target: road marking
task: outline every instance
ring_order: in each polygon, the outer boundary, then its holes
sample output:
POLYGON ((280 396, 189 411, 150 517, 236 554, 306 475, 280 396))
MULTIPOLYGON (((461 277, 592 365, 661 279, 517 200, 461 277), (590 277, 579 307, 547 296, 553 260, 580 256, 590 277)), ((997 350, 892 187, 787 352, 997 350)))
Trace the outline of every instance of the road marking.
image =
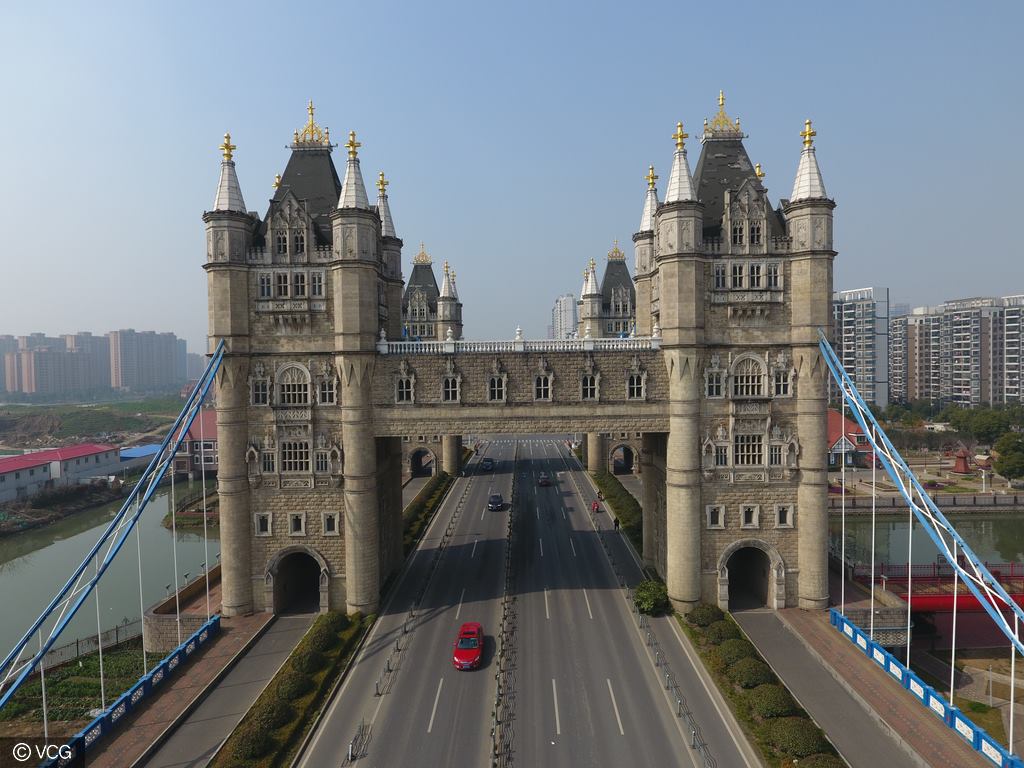
MULTIPOLYGON (((443 684, 443 678, 441 678, 437 689, 430 719, 427 730, 427 734, 431 732, 441 691, 443 684)), ((610 681, 609 683, 609 689, 610 687, 610 681)), ((621 730, 621 724, 620 726, 620 732, 621 730)))
POLYGON ((560 721, 558 707, 557 691, 555 679, 552 679, 552 688, 554 708, 556 731, 556 735, 560 735, 560 721))
POLYGON ((593 617, 591 607, 587 593, 585 589, 582 589, 585 600, 589 617, 592 621, 593 617))
POLYGON ((475 557, 475 551, 477 546, 478 540, 479 539, 475 539, 471 553, 471 558, 475 557))
POLYGON ((562 513, 563 519, 567 519, 565 510, 564 507, 561 511, 562 513))
POLYGON ((540 551, 540 556, 542 557, 544 556, 543 549, 543 541, 540 537, 539 539, 540 551))
POLYGON ((571 548, 573 553, 573 556, 576 557, 577 555, 572 539, 571 538, 569 539, 571 548))
POLYGON ((540 506, 536 507, 536 517, 539 521, 539 507, 540 506))
POLYGON ((550 620, 549 610, 548 595, 548 591, 545 587, 544 592, 545 613, 546 619, 550 620))
POLYGON ((465 588, 463 588, 460 597, 456 615, 457 621, 461 613, 461 609, 465 593, 465 588))
POLYGON ((617 706, 610 679, 606 678, 607 684, 618 726, 621 735, 624 735, 624 732, 619 712, 617 706))

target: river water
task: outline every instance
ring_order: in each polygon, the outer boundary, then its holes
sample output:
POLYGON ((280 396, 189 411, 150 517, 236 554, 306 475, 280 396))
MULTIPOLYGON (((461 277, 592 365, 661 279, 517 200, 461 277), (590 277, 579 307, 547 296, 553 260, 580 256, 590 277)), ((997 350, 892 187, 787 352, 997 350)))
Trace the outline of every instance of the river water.
MULTIPOLYGON (((990 563, 1024 562, 1024 514, 1009 513, 1003 515, 987 517, 980 515, 948 515, 951 524, 977 556, 990 563)), ((878 517, 875 528, 875 543, 876 563, 906 564, 908 556, 908 515, 878 517)), ((872 525, 869 516, 848 516, 846 522, 847 556, 865 564, 870 562, 872 525)), ((940 552, 920 523, 914 520, 912 546, 912 562, 916 564, 935 563, 940 552)), ((830 519, 830 535, 834 546, 838 547, 841 541, 842 520, 832 515, 830 519)))
MULTIPOLYGON (((80 513, 52 525, 0 538, 0 652, 5 656, 69 578, 124 502, 117 502, 80 513)), ((147 608, 167 594, 167 588, 175 582, 172 546, 172 533, 161 524, 169 508, 169 486, 153 495, 138 523, 143 563, 143 598, 147 608)), ((134 529, 99 584, 100 619, 104 630, 140 617, 139 577, 136 537, 134 529)), ((205 560, 202 530, 196 533, 191 529, 177 534, 178 583, 182 584, 186 572, 193 578, 200 574, 205 560)), ((58 646, 97 633, 96 601, 90 596, 54 645, 58 646)), ((219 551, 218 528, 211 528, 208 544, 210 562, 215 565, 219 551)), ((194 492, 200 487, 179 482, 175 492, 182 494, 194 492)), ((39 646, 31 641, 28 649, 35 650, 39 646)))

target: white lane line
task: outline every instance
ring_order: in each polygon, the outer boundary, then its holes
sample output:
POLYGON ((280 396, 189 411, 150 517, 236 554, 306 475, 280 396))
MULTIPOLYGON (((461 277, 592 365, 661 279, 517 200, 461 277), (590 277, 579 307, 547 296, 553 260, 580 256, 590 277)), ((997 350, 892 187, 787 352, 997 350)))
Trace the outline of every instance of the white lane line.
POLYGON ((561 511, 562 513, 563 519, 567 519, 566 514, 566 512, 564 508, 563 507, 561 511))
POLYGON ((550 620, 549 608, 548 595, 548 591, 545 587, 544 592, 545 613, 546 619, 550 620))
POLYGON ((555 679, 552 679, 552 688, 554 708, 556 732, 556 735, 560 735, 560 720, 559 716, 557 692, 556 683, 555 679))
POLYGON ((578 556, 577 555, 572 539, 571 538, 569 539, 572 552, 574 557, 578 556))
POLYGON ((606 678, 607 684, 619 730, 621 735, 624 735, 624 732, 618 708, 616 702, 610 679, 606 678))
POLYGON ((539 539, 540 551, 540 556, 542 557, 544 556, 543 549, 543 541, 540 537, 539 539))
POLYGON ((471 558, 475 557, 475 551, 477 546, 478 540, 479 539, 475 539, 471 553, 471 558))
POLYGON ((539 521, 539 507, 540 506, 536 507, 536 517, 539 521))
POLYGON ((456 619, 458 619, 460 615, 464 597, 465 593, 465 588, 463 588, 460 596, 459 603, 457 608, 456 619))
POLYGON ((585 589, 583 589, 583 594, 586 604, 589 618, 592 620, 593 616, 587 593, 585 589))
MULTIPOLYGON (((427 734, 431 732, 441 691, 443 684, 443 678, 441 678, 437 689, 430 719, 427 730, 427 734)), ((609 683, 609 690, 610 688, 610 681, 609 683)), ((620 732, 621 730, 621 723, 620 725, 620 732)))

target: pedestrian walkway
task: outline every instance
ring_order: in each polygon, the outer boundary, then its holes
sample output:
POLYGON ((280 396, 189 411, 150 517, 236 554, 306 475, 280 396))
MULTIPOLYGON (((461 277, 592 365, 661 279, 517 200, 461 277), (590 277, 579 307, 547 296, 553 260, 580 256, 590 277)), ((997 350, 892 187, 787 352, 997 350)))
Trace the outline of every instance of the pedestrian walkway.
POLYGON ((126 718, 125 722, 88 757, 88 764, 97 768, 121 768, 135 764, 148 748, 181 718, 188 708, 222 673, 225 668, 263 631, 272 619, 270 614, 261 613, 249 616, 222 619, 220 635, 202 649, 198 655, 190 660, 179 673, 166 682, 162 691, 126 718))

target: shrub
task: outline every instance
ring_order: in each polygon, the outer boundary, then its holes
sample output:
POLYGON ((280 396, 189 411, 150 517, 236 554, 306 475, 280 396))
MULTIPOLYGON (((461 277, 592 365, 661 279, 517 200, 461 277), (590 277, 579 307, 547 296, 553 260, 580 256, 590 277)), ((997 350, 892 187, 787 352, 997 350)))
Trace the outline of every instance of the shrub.
POLYGON ((707 650, 704 656, 705 661, 709 669, 717 673, 722 673, 726 670, 727 665, 720 651, 720 646, 714 647, 707 650))
POLYGON ((666 586, 660 581, 648 579, 638 584, 634 593, 634 602, 638 610, 642 613, 652 615, 657 615, 667 612, 670 607, 666 586))
POLYGON ((741 636, 738 629, 731 621, 724 620, 714 622, 708 626, 706 631, 705 636, 712 644, 717 645, 727 640, 733 639, 737 639, 741 636))
POLYGON ((707 627, 715 622, 720 621, 724 618, 723 612, 716 606, 705 603, 700 603, 691 610, 687 615, 687 620, 691 623, 701 627, 707 627))
POLYGON ((748 696, 748 700, 754 713, 763 720, 791 715, 796 711, 796 704, 789 692, 781 685, 773 684, 762 684, 751 690, 748 696))
POLYGON ((840 758, 834 755, 825 753, 818 753, 799 760, 799 768, 846 768, 847 764, 840 758))
POLYGON ((307 634, 304 640, 306 647, 313 651, 320 652, 325 651, 334 646, 337 641, 337 630, 333 631, 329 626, 327 621, 318 620, 311 628, 307 634))
POLYGON ((308 675, 311 675, 322 669, 326 662, 326 657, 319 651, 308 647, 304 649, 296 652, 291 662, 297 670, 308 675))
POLYGON ((330 632, 334 634, 338 634, 349 626, 350 621, 346 615, 339 611, 330 611, 321 615, 317 622, 325 627, 330 632))
POLYGON ((744 658, 756 657, 756 651, 753 645, 749 641, 737 638, 723 641, 718 647, 718 651, 726 666, 731 665, 744 658))
POLYGON ((277 685, 277 693, 278 697, 286 701, 295 701, 312 688, 312 680, 305 674, 289 665, 280 674, 277 685))
POLYGON ((763 662, 750 657, 740 659, 728 667, 727 673, 731 679, 745 689, 754 688, 774 681, 775 677, 769 666, 763 662))
POLYGON ((235 757, 245 760, 258 758, 267 754, 272 748, 274 743, 269 731, 261 727, 257 722, 250 722, 241 726, 236 732, 237 737, 234 741, 233 752, 235 757))
POLYGON ((262 700, 254 707, 251 722, 262 730, 271 731, 280 727, 292 719, 294 711, 290 704, 278 698, 271 697, 262 700))
POLYGON ((821 731, 808 719, 800 717, 787 717, 769 720, 766 726, 766 735, 768 740, 776 749, 784 754, 799 758, 803 758, 817 753, 828 752, 831 748, 821 731))

